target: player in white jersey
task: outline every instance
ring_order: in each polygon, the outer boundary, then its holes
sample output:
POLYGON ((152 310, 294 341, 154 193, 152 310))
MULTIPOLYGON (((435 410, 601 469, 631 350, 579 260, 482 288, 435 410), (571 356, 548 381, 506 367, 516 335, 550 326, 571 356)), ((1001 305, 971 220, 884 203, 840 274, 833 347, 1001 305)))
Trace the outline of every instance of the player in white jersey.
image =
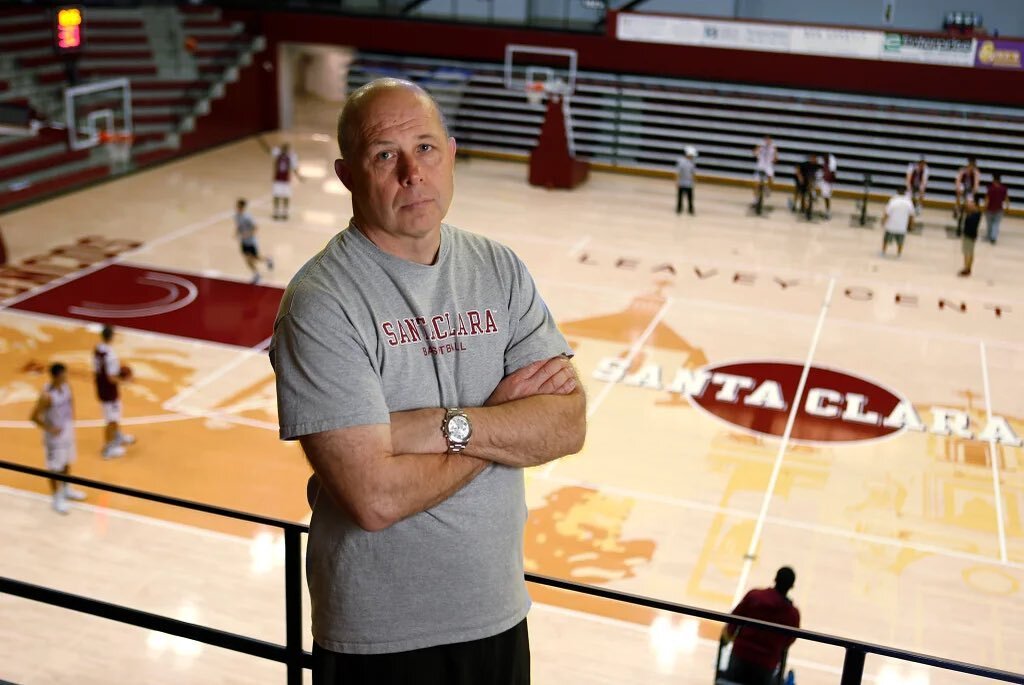
MULTIPOLYGON (((68 382, 66 365, 54 362, 49 369, 51 380, 43 389, 30 417, 33 422, 42 429, 47 470, 66 475, 70 473, 70 465, 76 460, 73 402, 71 388, 68 382)), ((64 514, 68 513, 68 500, 80 501, 85 499, 85 494, 66 483, 50 479, 50 484, 53 495, 52 508, 59 513, 64 514)))
MULTIPOLYGON (((756 161, 755 178, 758 182, 762 182, 766 183, 766 191, 770 193, 775 171, 775 165, 778 160, 778 149, 770 135, 765 135, 764 140, 754 148, 753 153, 756 161)), ((759 190, 755 187, 755 199, 759 190)))
POLYGON ((831 219, 831 201, 838 165, 836 157, 831 153, 826 153, 821 156, 823 161, 820 169, 818 170, 816 179, 817 185, 817 190, 824 202, 825 206, 825 220, 831 219))

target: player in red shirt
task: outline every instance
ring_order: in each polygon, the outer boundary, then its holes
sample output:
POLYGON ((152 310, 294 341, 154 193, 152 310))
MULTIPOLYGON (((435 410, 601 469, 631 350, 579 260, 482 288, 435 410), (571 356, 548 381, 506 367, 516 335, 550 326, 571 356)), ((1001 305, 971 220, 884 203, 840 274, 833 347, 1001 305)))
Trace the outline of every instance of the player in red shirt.
MULTIPOLYGON (((728 680, 746 685, 770 685, 784 653, 794 641, 792 637, 751 627, 740 628, 730 623, 726 628, 726 633, 734 642, 727 675, 728 680)), ((782 567, 777 572, 773 588, 750 590, 731 614, 795 627, 800 627, 800 612, 786 595, 795 583, 795 572, 789 567, 782 567)))
POLYGON ((929 170, 925 156, 921 155, 919 159, 916 163, 912 162, 908 164, 906 176, 906 191, 911 197, 915 208, 915 212, 919 217, 926 191, 929 173, 929 170))
POLYGON ((93 355, 93 369, 97 396, 100 401, 105 422, 104 443, 101 456, 106 459, 119 457, 125 454, 124 446, 135 444, 135 438, 120 431, 122 412, 119 384, 130 377, 130 369, 126 366, 122 366, 118 357, 112 346, 115 332, 112 326, 106 325, 101 332, 101 342, 95 347, 93 355))
MULTIPOLYGON (((968 198, 976 199, 980 188, 980 182, 981 172, 974 156, 968 156, 966 165, 959 170, 955 179, 956 202, 954 210, 954 216, 960 218, 968 198)), ((960 234, 959 227, 956 235, 960 234)))
POLYGON ((274 161, 272 192, 273 200, 273 220, 287 220, 291 195, 291 177, 293 173, 297 173, 298 160, 296 154, 290 150, 290 146, 286 142, 279 148, 274 148, 271 153, 274 161))
POLYGON ((1001 173, 993 172, 992 179, 987 188, 986 197, 985 214, 987 225, 987 233, 986 238, 991 244, 995 244, 998 238, 1000 224, 1004 211, 1009 208, 1009 196, 1007 186, 1001 183, 1001 173))

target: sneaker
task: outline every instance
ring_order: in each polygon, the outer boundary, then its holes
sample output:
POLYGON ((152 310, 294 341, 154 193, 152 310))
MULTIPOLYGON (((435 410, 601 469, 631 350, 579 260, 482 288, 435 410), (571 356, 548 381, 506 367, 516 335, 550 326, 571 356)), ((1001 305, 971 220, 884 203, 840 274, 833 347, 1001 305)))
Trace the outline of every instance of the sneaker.
POLYGON ((965 269, 958 272, 958 276, 961 277, 965 277, 970 276, 971 272, 965 269))
POLYGON ((274 268, 274 262, 273 258, 268 257, 266 260, 266 265, 267 269, 272 271, 274 268))
POLYGON ((51 507, 52 506, 53 510, 65 516, 69 511, 69 506, 62 490, 58 490, 58 492, 54 494, 51 507))
POLYGON ((255 274, 254 274, 250 282, 252 284, 258 284, 261 278, 259 274, 257 273, 255 274))
POLYGON ((136 438, 132 435, 127 434, 119 433, 115 441, 120 445, 132 445, 136 443, 136 438))
POLYGON ((69 484, 66 484, 64 490, 64 496, 67 500, 76 501, 84 501, 86 498, 86 493, 73 487, 69 484))
POLYGON ((125 452, 123 447, 115 443, 107 444, 103 449, 102 454, 103 459, 110 459, 124 456, 125 452))

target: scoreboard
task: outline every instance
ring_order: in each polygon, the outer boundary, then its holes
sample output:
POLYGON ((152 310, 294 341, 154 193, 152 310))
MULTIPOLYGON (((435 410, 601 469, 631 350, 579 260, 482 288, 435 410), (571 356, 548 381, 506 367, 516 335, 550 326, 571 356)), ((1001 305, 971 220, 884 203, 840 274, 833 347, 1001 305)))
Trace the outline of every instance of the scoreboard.
POLYGON ((58 52, 62 54, 77 52, 82 47, 83 39, 83 13, 81 7, 58 7, 55 13, 55 45, 58 52))

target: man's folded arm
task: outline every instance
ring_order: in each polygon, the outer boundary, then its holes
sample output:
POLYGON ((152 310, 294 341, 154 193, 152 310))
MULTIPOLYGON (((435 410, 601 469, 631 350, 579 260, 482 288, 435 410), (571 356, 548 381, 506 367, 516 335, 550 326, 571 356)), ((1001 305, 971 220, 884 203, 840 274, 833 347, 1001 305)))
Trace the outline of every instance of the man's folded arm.
POLYGON ((487 466, 487 461, 463 454, 405 454, 393 452, 390 426, 385 424, 355 426, 303 436, 300 441, 319 480, 335 502, 349 513, 357 525, 368 531, 382 530, 410 516, 434 507, 450 497, 468 483, 487 466))
MULTIPOLYGON (((509 375, 495 389, 484 407, 462 408, 469 416, 474 429, 464 454, 515 467, 535 466, 579 451, 582 447, 586 430, 586 399, 571 360, 559 356, 546 360, 540 360, 509 375)), ((427 453, 446 450, 447 446, 441 432, 441 423, 445 412, 442 407, 391 413, 391 434, 396 452, 427 453)))
POLYGON ((475 433, 465 452, 470 455, 509 466, 522 467, 536 466, 581 451, 586 431, 586 402, 582 387, 577 385, 572 392, 562 395, 537 395, 516 400, 495 406, 467 409, 475 433))

